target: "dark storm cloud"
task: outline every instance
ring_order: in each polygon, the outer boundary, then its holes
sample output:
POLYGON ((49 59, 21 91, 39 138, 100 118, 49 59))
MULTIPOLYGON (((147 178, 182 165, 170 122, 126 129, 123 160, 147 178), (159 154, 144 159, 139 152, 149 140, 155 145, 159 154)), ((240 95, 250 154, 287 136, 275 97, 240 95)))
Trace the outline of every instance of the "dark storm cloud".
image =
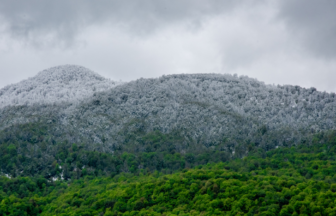
POLYGON ((6 29, 11 35, 21 39, 38 40, 42 39, 47 36, 51 37, 55 36, 56 40, 67 41, 71 41, 81 29, 91 25, 110 24, 114 24, 110 27, 126 28, 124 29, 136 34, 146 34, 152 32, 165 25, 186 20, 191 21, 197 26, 205 16, 221 13, 227 10, 231 10, 238 1, 230 1, 212 0, 208 1, 198 0, 181 0, 172 2, 168 0, 117 1, 103 0, 98 1, 84 0, 60 0, 56 1, 34 0, 7 0, 0 3, 0 17, 6 25, 6 29))
POLYGON ((284 20, 292 34, 298 37, 298 42, 301 42, 306 49, 312 53, 320 57, 331 58, 336 57, 336 1, 332 0, 322 0, 318 1, 314 0, 285 0, 279 1, 280 5, 280 9, 279 18, 284 20))

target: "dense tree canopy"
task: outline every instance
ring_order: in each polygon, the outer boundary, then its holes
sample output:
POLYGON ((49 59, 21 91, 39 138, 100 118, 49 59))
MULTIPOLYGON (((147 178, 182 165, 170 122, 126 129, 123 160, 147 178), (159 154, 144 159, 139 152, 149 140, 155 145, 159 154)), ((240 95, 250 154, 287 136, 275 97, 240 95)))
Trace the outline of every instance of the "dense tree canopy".
POLYGON ((280 148, 267 152, 256 150, 251 156, 226 162, 210 163, 179 171, 172 174, 141 169, 139 173, 124 172, 111 177, 97 177, 93 174, 88 174, 79 179, 49 181, 42 177, 32 177, 0 178, 0 215, 202 215, 300 215, 336 215, 336 141, 335 136, 330 136, 327 143, 316 143, 310 146, 304 145, 288 148, 280 148))

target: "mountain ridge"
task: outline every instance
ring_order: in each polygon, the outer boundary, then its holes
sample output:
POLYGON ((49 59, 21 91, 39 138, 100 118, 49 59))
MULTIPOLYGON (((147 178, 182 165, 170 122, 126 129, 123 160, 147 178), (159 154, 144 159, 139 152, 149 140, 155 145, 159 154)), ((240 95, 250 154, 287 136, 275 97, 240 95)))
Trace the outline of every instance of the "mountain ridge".
MULTIPOLYGON (((219 143, 222 137, 228 136, 237 140, 241 140, 247 137, 255 142, 261 143, 254 138, 262 128, 270 133, 281 129, 287 136, 280 140, 296 139, 290 143, 297 143, 304 136, 313 132, 320 132, 326 130, 335 129, 335 94, 331 93, 319 92, 314 88, 307 89, 296 86, 277 86, 267 85, 254 79, 242 76, 211 74, 183 74, 163 76, 157 79, 141 79, 127 83, 105 90, 94 92, 84 100, 75 103, 44 106, 30 106, 20 109, 26 109, 30 116, 36 116, 36 108, 42 116, 51 116, 42 113, 54 113, 53 122, 57 122, 58 127, 64 127, 73 134, 77 134, 69 142, 86 142, 101 145, 105 144, 111 148, 118 146, 125 142, 125 127, 129 127, 128 132, 132 133, 142 127, 145 133, 158 130, 164 133, 170 133, 175 130, 181 131, 187 131, 183 136, 191 137, 192 142, 203 140, 206 146, 219 143)), ((25 118, 21 111, 9 111, 10 118, 5 117, 7 111, 3 111, 0 128, 4 128, 4 122, 9 122, 9 125, 30 122, 29 118, 25 118), (18 116, 15 112, 21 112, 18 116)), ((44 121, 52 121, 46 117, 44 121)), ((280 141, 272 147, 279 145, 280 141)))

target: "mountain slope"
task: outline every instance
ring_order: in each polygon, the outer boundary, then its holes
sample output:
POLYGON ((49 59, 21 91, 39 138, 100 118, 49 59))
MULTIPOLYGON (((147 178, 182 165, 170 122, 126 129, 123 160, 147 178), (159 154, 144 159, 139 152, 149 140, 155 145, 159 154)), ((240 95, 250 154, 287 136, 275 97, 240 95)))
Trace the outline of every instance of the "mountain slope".
MULTIPOLYGON (((316 91, 314 88, 306 89, 295 86, 269 86, 250 78, 244 77, 236 77, 228 75, 202 74, 195 75, 174 75, 153 79, 142 79, 93 96, 90 102, 79 104, 64 123, 71 125, 76 125, 83 129, 80 136, 91 136, 90 142, 100 143, 103 138, 107 144, 116 145, 124 142, 130 134, 139 132, 146 133, 157 130, 167 134, 177 131, 184 138, 187 143, 198 143, 206 147, 219 146, 225 138, 228 145, 235 146, 246 140, 258 144, 263 145, 267 148, 273 148, 277 145, 298 143, 307 134, 335 129, 336 115, 336 100, 335 95, 316 91), (83 130, 90 127, 90 131, 83 130), (273 136, 275 141, 270 142, 273 136)), ((183 147, 179 146, 179 151, 183 152, 183 147)), ((223 150, 220 146, 217 150, 223 150)))
MULTIPOLYGON (((247 77, 213 74, 166 75, 157 79, 141 79, 105 90, 97 80, 97 88, 103 91, 96 92, 90 91, 85 98, 74 103, 70 100, 62 103, 44 103, 40 102, 29 105, 3 107, 0 111, 0 145, 3 145, 3 154, 10 156, 11 149, 15 149, 18 156, 23 155, 31 160, 27 173, 45 172, 45 176, 53 176, 56 172, 50 172, 49 167, 55 162, 68 164, 69 170, 79 169, 77 163, 94 168, 98 167, 105 172, 136 172, 143 167, 151 169, 177 169, 186 166, 246 156, 254 148, 268 150, 283 146, 290 146, 302 143, 310 144, 314 141, 313 136, 317 133, 326 138, 327 131, 336 129, 336 98, 334 93, 320 92, 313 88, 307 89, 296 86, 271 86, 247 77), (93 159, 99 156, 86 152, 112 153, 113 159, 93 159), (188 164, 178 164, 179 157, 188 157, 188 164), (74 152, 72 146, 75 142, 79 147, 79 152, 74 152), (131 154, 129 163, 126 156, 121 156, 125 153, 131 154), (149 153, 153 159, 146 162, 149 153), (37 164, 47 164, 42 168, 37 164)), ((3 160, 2 172, 7 173, 13 170, 13 164, 20 170, 24 169, 28 160, 23 163, 17 161, 7 162, 3 160)), ((24 88, 20 84, 17 88, 24 88)))
POLYGON ((75 102, 84 98, 92 96, 94 92, 104 91, 114 87, 117 83, 104 78, 84 67, 72 65, 64 65, 47 69, 38 73, 35 77, 30 78, 19 83, 10 85, 0 90, 0 108, 7 106, 20 105, 45 104, 68 102, 75 102))

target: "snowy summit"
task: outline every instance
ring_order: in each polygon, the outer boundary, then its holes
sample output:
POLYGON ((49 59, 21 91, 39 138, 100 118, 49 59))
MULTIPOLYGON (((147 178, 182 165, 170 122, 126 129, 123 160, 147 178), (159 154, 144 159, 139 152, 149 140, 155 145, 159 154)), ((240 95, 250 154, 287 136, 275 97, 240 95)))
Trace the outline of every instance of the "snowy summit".
POLYGON ((116 86, 118 83, 105 78, 94 72, 82 66, 70 65, 64 65, 47 69, 40 72, 34 77, 22 81, 16 84, 9 85, 0 90, 0 108, 7 106, 9 106, 39 104, 49 104, 63 102, 74 102, 92 96, 94 92, 98 92, 110 89, 116 86))

